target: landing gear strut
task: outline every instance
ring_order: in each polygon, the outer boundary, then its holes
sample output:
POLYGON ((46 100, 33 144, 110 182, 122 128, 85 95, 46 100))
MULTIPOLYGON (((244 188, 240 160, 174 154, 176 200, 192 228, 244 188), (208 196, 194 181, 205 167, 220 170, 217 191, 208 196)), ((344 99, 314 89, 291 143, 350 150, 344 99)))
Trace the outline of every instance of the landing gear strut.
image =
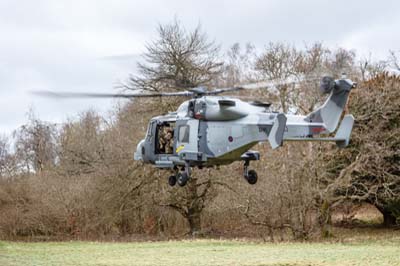
POLYGON ((255 151, 248 151, 242 155, 241 158, 244 162, 244 170, 243 175, 249 184, 253 185, 257 183, 258 177, 257 172, 254 170, 249 170, 248 168, 250 164, 250 161, 260 160, 260 156, 259 152, 255 151))
POLYGON ((248 168, 250 164, 248 160, 246 160, 244 164, 244 174, 243 172, 244 177, 247 181, 249 184, 253 185, 257 183, 258 177, 257 172, 254 170, 248 170, 248 168))

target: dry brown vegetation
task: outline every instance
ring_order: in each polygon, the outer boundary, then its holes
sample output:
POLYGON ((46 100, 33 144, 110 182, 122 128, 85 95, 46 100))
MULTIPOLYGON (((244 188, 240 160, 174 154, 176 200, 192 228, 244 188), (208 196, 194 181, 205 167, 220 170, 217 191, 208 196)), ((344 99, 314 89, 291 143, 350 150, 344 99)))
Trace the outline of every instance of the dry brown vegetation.
POLYGON ((150 62, 141 62, 141 76, 133 77, 128 88, 154 90, 180 90, 189 86, 206 85, 230 86, 234 84, 269 79, 282 80, 290 77, 301 81, 300 86, 288 85, 279 86, 276 91, 254 91, 237 95, 273 102, 274 109, 306 114, 322 101, 315 78, 327 74, 337 77, 344 71, 355 80, 360 81, 359 88, 353 93, 348 111, 357 118, 350 147, 339 151, 333 144, 319 143, 290 143, 273 152, 266 143, 255 146, 262 153, 262 160, 252 165, 259 173, 259 182, 252 187, 241 179, 242 165, 237 163, 217 169, 195 170, 193 177, 185 188, 169 187, 166 181, 168 174, 133 160, 133 152, 139 140, 144 137, 148 121, 151 117, 176 109, 182 99, 167 98, 146 100, 136 100, 116 109, 112 118, 106 119, 89 110, 58 128, 31 115, 27 124, 15 132, 14 153, 10 151, 8 138, 0 138, 0 237, 7 238, 30 236, 92 238, 111 236, 120 237, 131 235, 169 237, 182 237, 188 234, 234 237, 239 236, 261 237, 269 240, 306 239, 330 235, 331 211, 340 207, 345 202, 369 202, 382 211, 387 225, 395 225, 400 219, 400 143, 399 118, 400 80, 382 72, 379 64, 368 62, 358 65, 354 52, 342 49, 330 50, 319 43, 301 49, 282 43, 270 43, 260 53, 249 43, 244 50, 236 43, 225 55, 224 65, 213 57, 219 51, 198 28, 193 32, 187 32, 176 20, 170 25, 159 27, 160 39, 151 44, 145 57, 150 62), (169 53, 162 53, 167 46, 169 53))

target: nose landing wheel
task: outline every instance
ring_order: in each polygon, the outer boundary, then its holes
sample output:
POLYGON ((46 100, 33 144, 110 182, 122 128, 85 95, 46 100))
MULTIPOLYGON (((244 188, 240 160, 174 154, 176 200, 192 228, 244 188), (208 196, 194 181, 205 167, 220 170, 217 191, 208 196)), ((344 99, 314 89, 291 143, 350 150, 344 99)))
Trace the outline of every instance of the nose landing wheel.
POLYGON ((188 181, 189 177, 186 172, 181 172, 183 173, 178 173, 177 177, 177 181, 178 185, 182 187, 186 185, 188 181))
POLYGON ((187 163, 182 171, 179 171, 177 167, 175 170, 176 170, 175 175, 173 175, 169 176, 168 180, 168 184, 171 186, 175 186, 177 182, 178 184, 178 185, 182 187, 186 185, 190 177, 191 173, 191 169, 189 164, 187 163))
POLYGON ((182 187, 186 185, 189 179, 186 173, 184 172, 180 173, 180 172, 175 175, 173 175, 169 176, 168 180, 168 184, 172 187, 176 185, 177 182, 178 184, 178 185, 182 187))
POLYGON ((169 176, 168 180, 168 184, 172 187, 175 186, 175 185, 177 181, 177 177, 174 175, 170 175, 172 176, 169 176))

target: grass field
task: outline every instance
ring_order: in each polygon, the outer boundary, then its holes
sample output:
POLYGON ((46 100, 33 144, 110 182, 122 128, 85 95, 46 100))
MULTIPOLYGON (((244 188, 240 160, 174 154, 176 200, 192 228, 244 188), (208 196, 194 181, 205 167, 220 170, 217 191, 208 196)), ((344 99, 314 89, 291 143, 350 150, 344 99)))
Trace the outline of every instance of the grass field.
POLYGON ((13 242, 0 242, 0 266, 48 265, 116 265, 120 266, 129 265, 255 265, 259 266, 276 265, 284 266, 294 265, 298 266, 305 265, 400 265, 400 238, 394 236, 389 239, 375 239, 351 240, 344 243, 339 242, 303 243, 256 243, 244 241, 201 240, 185 241, 147 242, 121 243, 99 242, 51 242, 35 243, 13 242))

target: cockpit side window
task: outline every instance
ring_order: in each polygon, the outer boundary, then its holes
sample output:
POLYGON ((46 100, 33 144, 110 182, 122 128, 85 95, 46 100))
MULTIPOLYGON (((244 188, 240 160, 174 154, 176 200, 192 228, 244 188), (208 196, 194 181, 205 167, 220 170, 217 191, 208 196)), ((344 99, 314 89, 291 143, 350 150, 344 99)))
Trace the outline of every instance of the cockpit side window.
POLYGON ((190 126, 188 125, 182 125, 184 126, 180 126, 178 130, 178 141, 181 143, 189 143, 190 130, 190 126))
POLYGON ((150 122, 148 126, 147 133, 146 135, 148 140, 150 140, 153 134, 153 127, 154 121, 152 122, 150 122))
POLYGON ((188 111, 188 116, 192 118, 194 117, 195 109, 195 100, 191 100, 190 102, 189 100, 188 111))

